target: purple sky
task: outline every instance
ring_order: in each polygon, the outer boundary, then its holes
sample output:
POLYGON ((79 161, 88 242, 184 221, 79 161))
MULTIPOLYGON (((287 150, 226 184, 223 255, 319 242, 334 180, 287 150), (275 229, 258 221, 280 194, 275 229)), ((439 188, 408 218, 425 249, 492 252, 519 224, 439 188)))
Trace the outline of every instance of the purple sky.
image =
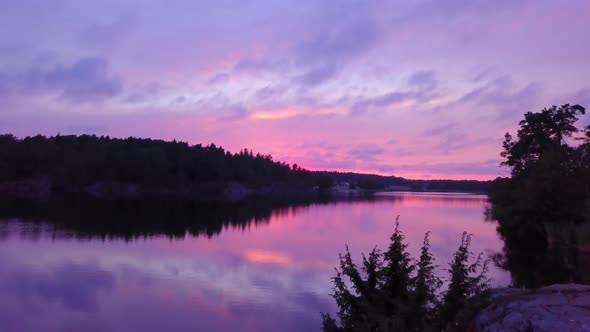
POLYGON ((465 0, 399 1, 236 0, 194 1, 166 0, 100 1, 52 0, 0 0, 0 131, 18 135, 88 133, 116 136, 134 136, 181 140, 193 143, 214 143, 235 151, 246 147, 307 168, 373 172, 419 178, 493 178, 508 172, 498 167, 503 132, 514 130, 523 113, 554 104, 577 103, 590 107, 590 46, 588 42, 590 1, 465 0))

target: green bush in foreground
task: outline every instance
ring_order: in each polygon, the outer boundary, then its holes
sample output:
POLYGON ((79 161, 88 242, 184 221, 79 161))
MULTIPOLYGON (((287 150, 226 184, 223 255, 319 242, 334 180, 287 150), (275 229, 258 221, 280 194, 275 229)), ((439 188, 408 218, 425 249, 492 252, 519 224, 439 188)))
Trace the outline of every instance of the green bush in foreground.
POLYGON ((459 246, 450 264, 447 290, 442 291, 443 280, 435 274, 434 258, 430 251, 429 233, 425 234, 420 256, 418 260, 413 260, 407 251, 407 244, 396 220, 396 227, 387 250, 383 252, 375 248, 366 256, 362 254, 362 265, 360 270, 352 260, 347 246, 345 255, 340 255, 340 269, 336 268, 336 274, 332 279, 334 287, 333 296, 338 306, 338 317, 341 325, 329 314, 323 314, 323 332, 384 331, 446 331, 458 329, 461 320, 466 312, 468 300, 488 289, 488 279, 485 275, 488 268, 488 260, 484 260, 481 254, 472 261, 473 256, 469 251, 471 236, 464 232, 459 246))

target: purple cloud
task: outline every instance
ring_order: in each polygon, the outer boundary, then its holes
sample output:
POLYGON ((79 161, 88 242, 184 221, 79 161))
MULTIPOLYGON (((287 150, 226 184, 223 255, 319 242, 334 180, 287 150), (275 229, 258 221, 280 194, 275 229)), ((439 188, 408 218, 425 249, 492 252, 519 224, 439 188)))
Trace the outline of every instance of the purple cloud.
POLYGON ((529 83, 524 86, 518 86, 510 76, 504 75, 485 82, 481 85, 468 91, 453 102, 433 108, 434 112, 445 111, 451 109, 469 109, 475 112, 493 114, 494 121, 501 121, 504 123, 512 123, 526 112, 542 106, 538 103, 541 101, 544 90, 542 84, 535 82, 529 83))
POLYGON ((366 112, 369 107, 374 106, 381 108, 390 106, 408 101, 426 102, 437 96, 436 87, 437 89, 437 82, 433 71, 416 71, 408 78, 407 83, 408 87, 403 90, 399 90, 391 91, 387 93, 371 97, 361 98, 354 103, 351 108, 351 112, 355 114, 366 112))
POLYGON ((434 89, 436 87, 437 83, 434 71, 430 70, 426 71, 418 71, 412 74, 408 80, 408 85, 416 87, 421 90, 426 91, 434 89))
POLYGON ((299 77, 298 81, 304 85, 309 86, 315 86, 333 78, 337 73, 336 68, 330 65, 326 65, 321 67, 312 69, 308 71, 299 77))
POLYGON ((447 124, 434 127, 424 131, 423 135, 427 137, 434 136, 438 136, 442 134, 446 134, 456 128, 456 124, 452 123, 448 124, 447 124))
POLYGON ((368 49, 377 39, 379 35, 379 30, 375 22, 370 20, 358 20, 336 31, 331 31, 323 32, 311 39, 301 43, 298 48, 298 63, 306 65, 310 64, 314 64, 320 61, 325 61, 330 62, 336 60, 345 60, 352 57, 357 56, 368 49))
POLYGON ((173 99, 172 100, 170 103, 171 106, 179 106, 184 104, 187 102, 187 98, 185 96, 181 95, 182 96, 178 96, 173 99))
POLYGON ((129 89, 130 90, 124 98, 124 102, 134 104, 132 103, 137 103, 144 102, 148 100, 152 99, 157 96, 162 92, 163 88, 159 83, 153 81, 146 84, 129 89))
POLYGON ((231 76, 225 73, 219 73, 208 79, 207 83, 210 84, 219 84, 226 83, 229 79, 230 77, 231 76))
POLYGON ((248 110, 244 107, 239 105, 233 105, 224 110, 224 112, 219 118, 219 120, 224 121, 235 121, 245 119, 249 114, 248 110))
POLYGON ((341 67, 348 61, 358 56, 371 47, 379 37, 379 30, 375 22, 368 20, 359 20, 337 31, 330 31, 319 34, 312 39, 302 42, 298 47, 296 64, 304 68, 306 68, 304 74, 299 77, 298 81, 304 85, 309 86, 315 86, 331 79, 336 76, 341 67))
POLYGON ((22 91, 23 93, 56 94, 68 101, 79 103, 101 101, 120 95, 123 91, 123 84, 121 79, 113 76, 109 76, 107 60, 101 57, 90 57, 88 58, 81 58, 69 66, 57 65, 49 69, 34 67, 18 75, 13 85, 13 89, 22 91))
POLYGON ((353 159, 364 160, 371 160, 375 157, 384 153, 386 151, 381 147, 374 144, 362 144, 356 146, 349 150, 349 153, 353 159))
POLYGON ((254 94, 255 98, 257 98, 260 100, 265 100, 277 98, 281 96, 288 91, 288 87, 283 85, 279 85, 275 86, 264 86, 266 87, 260 89, 254 94))

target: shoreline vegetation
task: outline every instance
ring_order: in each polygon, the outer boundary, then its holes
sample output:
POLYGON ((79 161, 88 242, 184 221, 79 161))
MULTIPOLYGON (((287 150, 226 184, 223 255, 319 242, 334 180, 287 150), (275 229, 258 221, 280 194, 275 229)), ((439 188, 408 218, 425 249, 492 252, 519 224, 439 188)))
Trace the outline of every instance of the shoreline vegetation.
POLYGON ((360 268, 355 264, 347 247, 345 253, 339 255, 340 263, 332 280, 333 286, 332 296, 338 306, 338 322, 329 314, 322 313, 324 332, 364 331, 463 331, 467 330, 477 302, 485 298, 485 293, 489 288, 489 280, 486 275, 490 261, 481 254, 474 256, 469 249, 472 237, 464 232, 460 240, 460 244, 448 266, 448 278, 442 278, 435 273, 436 260, 430 250, 429 233, 425 234, 419 257, 413 259, 408 252, 405 238, 399 227, 399 216, 388 247, 383 251, 375 247, 368 255, 363 254, 360 268))
POLYGON ((131 137, 123 139, 92 135, 60 135, 48 137, 40 135, 20 139, 10 134, 0 135, 0 195, 39 200, 46 200, 53 196, 66 196, 70 194, 83 194, 96 198, 119 198, 145 196, 176 196, 196 198, 207 200, 233 200, 262 195, 297 195, 310 194, 320 191, 336 194, 363 194, 384 191, 421 191, 487 193, 492 181, 460 180, 411 180, 394 176, 323 171, 309 171, 295 164, 291 165, 273 160, 272 156, 253 152, 246 149, 234 154, 215 145, 190 145, 184 142, 144 139, 131 137))
POLYGON ((590 256, 590 155, 590 125, 583 127, 579 126, 579 118, 587 112, 581 105, 565 105, 546 108, 538 112, 527 112, 519 123, 519 128, 515 136, 506 132, 501 155, 504 159, 503 164, 511 170, 511 177, 494 181, 489 194, 491 205, 487 215, 498 223, 497 230, 505 244, 504 254, 494 257, 495 263, 511 272, 513 286, 535 289, 553 284, 576 282, 590 285, 590 275, 586 272, 590 256))

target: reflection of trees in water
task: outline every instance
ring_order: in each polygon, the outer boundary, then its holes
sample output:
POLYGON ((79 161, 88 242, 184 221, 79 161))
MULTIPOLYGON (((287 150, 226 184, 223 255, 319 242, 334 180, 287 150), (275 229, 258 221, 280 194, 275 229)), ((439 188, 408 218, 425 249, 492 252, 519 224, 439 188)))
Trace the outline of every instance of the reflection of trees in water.
MULTIPOLYGON (((372 196, 356 196, 334 197, 318 195, 308 195, 295 197, 265 197, 253 198, 237 201, 196 201, 183 199, 153 198, 105 200, 82 198, 61 198, 42 203, 20 200, 0 200, 0 220, 18 220, 20 224, 18 231, 21 235, 30 238, 45 236, 64 238, 115 239, 131 240, 144 237, 163 236, 171 238, 182 238, 186 236, 204 236, 211 237, 228 228, 245 229, 252 226, 268 223, 272 218, 293 215, 300 209, 317 204, 334 204, 353 201, 367 203, 385 199, 391 201, 397 200, 393 197, 379 198, 372 196)), ((0 237, 9 235, 10 227, 5 223, 0 223, 0 237)))
POLYGON ((590 228, 588 224, 568 224, 550 223, 515 215, 499 214, 497 231, 504 241, 503 253, 495 254, 494 262, 500 267, 510 271, 513 285, 517 287, 535 288, 558 283, 568 283, 573 282, 577 283, 590 284, 590 272, 587 267, 590 266, 590 228))

